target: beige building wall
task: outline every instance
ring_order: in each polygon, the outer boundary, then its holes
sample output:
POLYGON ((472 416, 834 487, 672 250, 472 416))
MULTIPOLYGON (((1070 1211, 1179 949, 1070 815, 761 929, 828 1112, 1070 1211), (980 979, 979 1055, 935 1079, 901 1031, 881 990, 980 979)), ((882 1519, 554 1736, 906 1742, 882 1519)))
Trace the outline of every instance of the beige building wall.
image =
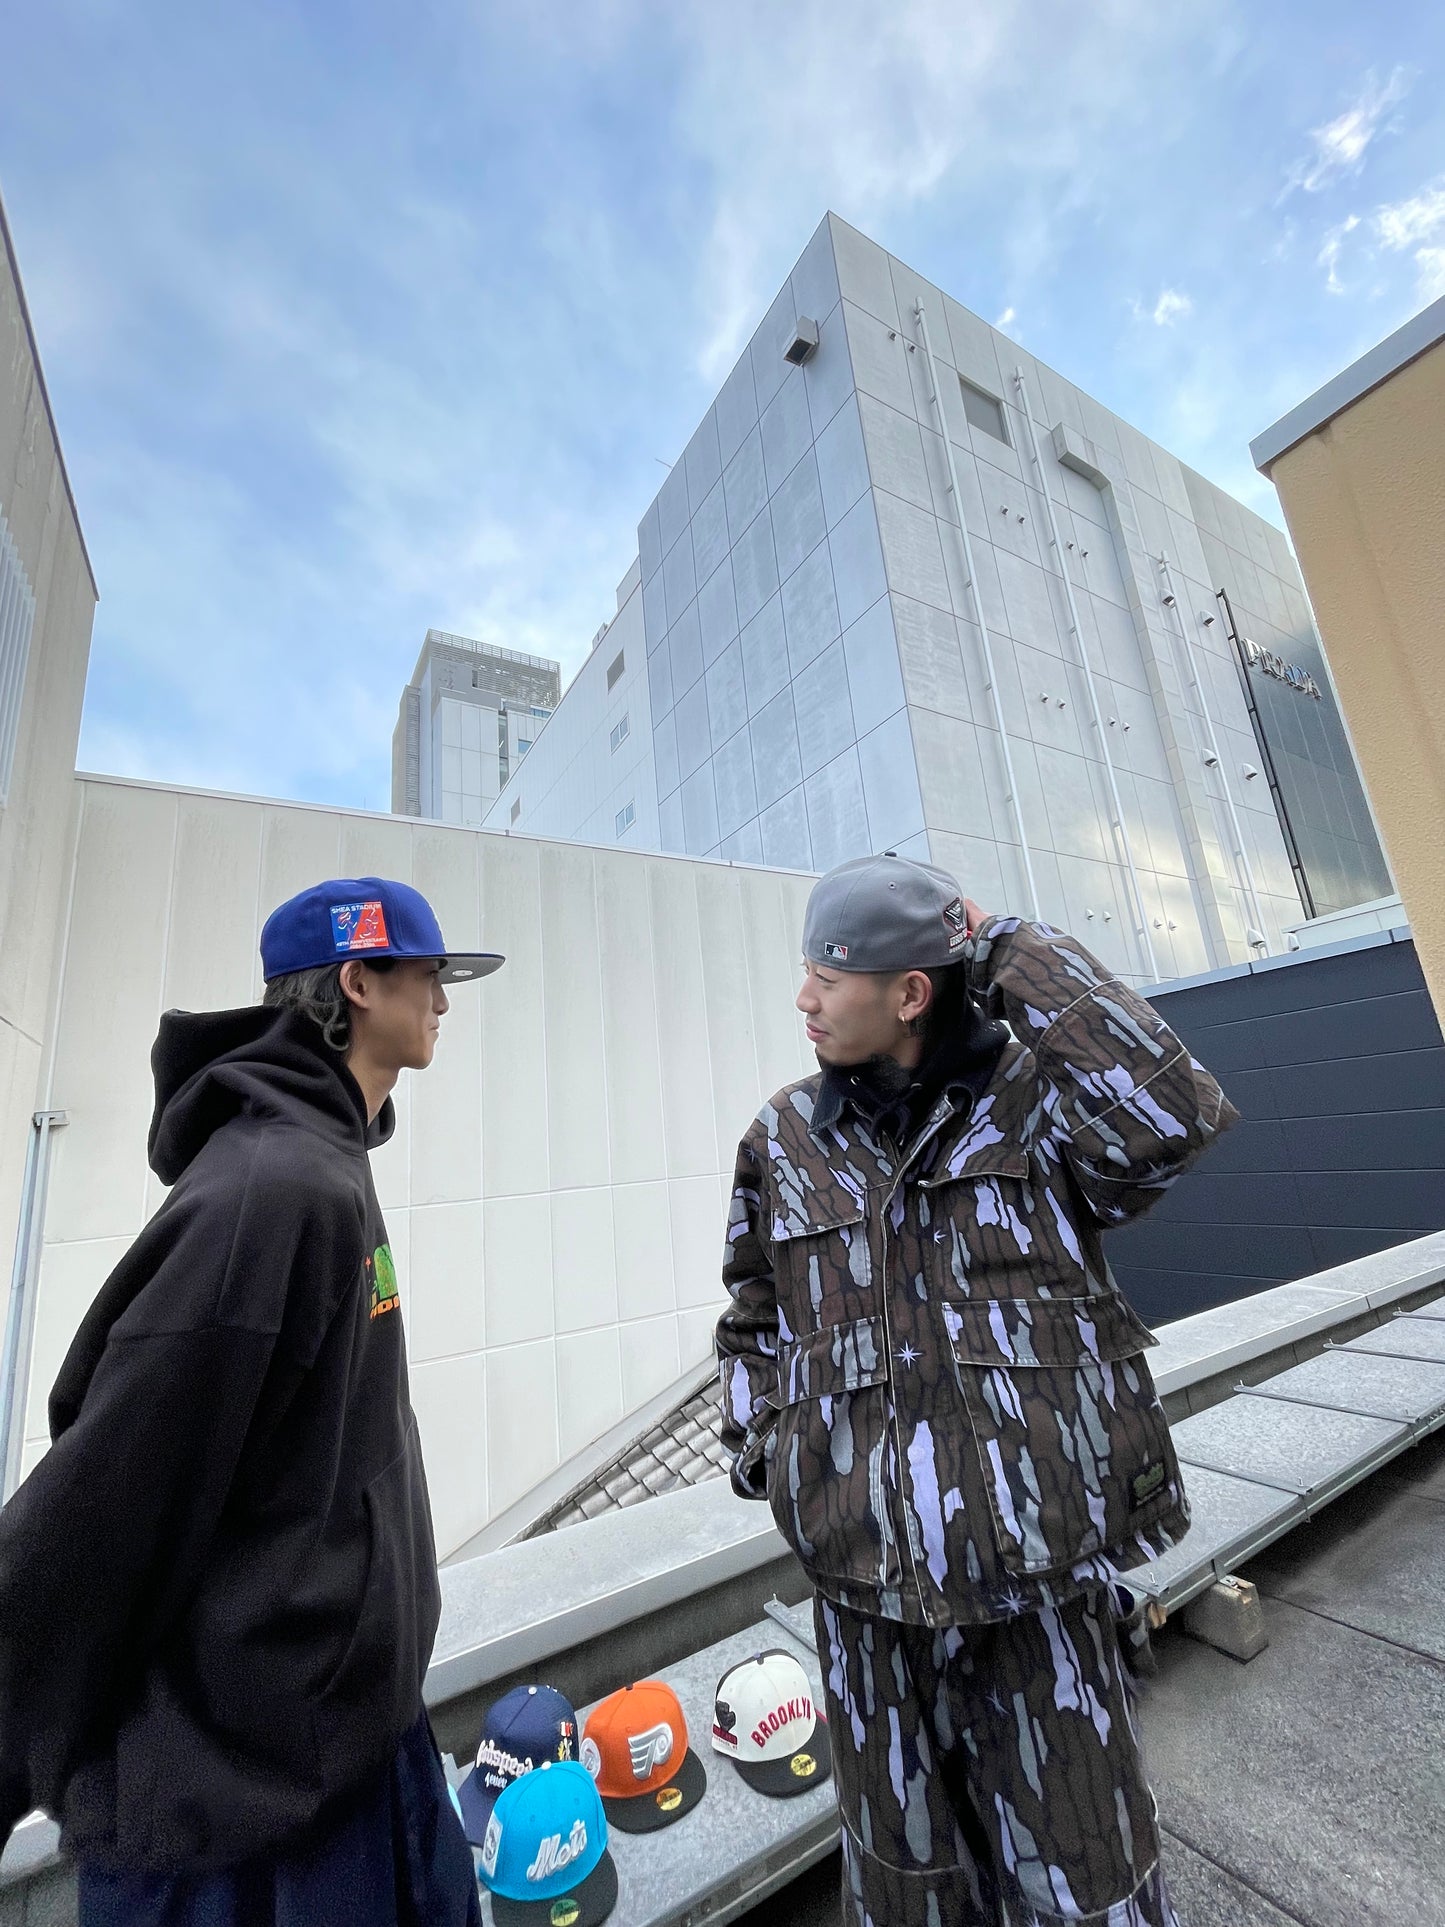
POLYGON ((1255 459, 1277 486, 1344 709, 1437 1010, 1445 1015, 1445 301, 1441 301, 1254 444, 1255 459))
POLYGON ((735 1144, 764 1096, 813 1067, 794 999, 803 910, 811 877, 443 826, 83 777, 56 1046, 55 1099, 72 1121, 56 1140, 26 1418, 26 1469, 45 1450, 45 1396, 93 1294, 164 1195, 144 1161, 152 1092, 148 1056, 163 1009, 234 1007, 260 998, 259 928, 276 903, 324 876, 382 874, 413 883, 433 902, 450 943, 503 950, 507 966, 482 984, 456 987, 434 1067, 399 1086, 397 1135, 373 1162, 401 1282, 412 1375, 443 1558, 710 1351, 735 1144))
POLYGON ((0 206, 0 544, 9 597, 34 598, 8 794, 0 805, 0 1163, 0 1263, 7 1297, 32 1113, 45 1099, 45 1051, 69 864, 75 761, 96 594, 42 376, 8 226, 0 206))

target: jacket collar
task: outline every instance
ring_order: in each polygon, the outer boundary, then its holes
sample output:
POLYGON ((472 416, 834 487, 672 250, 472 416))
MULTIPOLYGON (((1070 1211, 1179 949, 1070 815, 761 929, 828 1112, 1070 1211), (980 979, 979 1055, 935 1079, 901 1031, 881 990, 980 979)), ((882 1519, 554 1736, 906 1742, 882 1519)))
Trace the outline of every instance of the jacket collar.
MULTIPOLYGON (((1027 1150, 1037 1125, 1038 1099, 1036 1080, 1028 1074, 1033 1060, 1026 1048, 1010 1036, 989 1075, 952 1080, 935 1103, 905 1156, 909 1164, 923 1143, 941 1133, 944 1140, 924 1181, 929 1184, 951 1181, 984 1170, 1020 1175, 1027 1169, 1027 1150)), ((829 1068, 822 1073, 807 1130, 827 1155, 837 1151, 835 1132, 846 1110, 852 1113, 863 1135, 871 1137, 866 1119, 854 1108, 848 1074, 829 1068)))

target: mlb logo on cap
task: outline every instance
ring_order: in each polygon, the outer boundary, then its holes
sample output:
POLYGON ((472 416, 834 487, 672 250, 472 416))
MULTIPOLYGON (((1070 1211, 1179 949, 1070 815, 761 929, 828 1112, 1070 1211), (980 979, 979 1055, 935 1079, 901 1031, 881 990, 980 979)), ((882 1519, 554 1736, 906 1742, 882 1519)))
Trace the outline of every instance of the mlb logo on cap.
POLYGON ((581 1762, 594 1777, 609 1821, 624 1832, 648 1832, 673 1824, 695 1807, 706 1789, 706 1776, 701 1762, 689 1746, 687 1723, 677 1695, 661 1681, 646 1681, 629 1686, 599 1703, 585 1723, 581 1762))
POLYGON ((712 1747, 731 1758, 745 1781, 759 1791, 774 1797, 792 1797, 827 1779, 831 1770, 831 1749, 826 1721, 814 1705, 811 1686, 798 1659, 781 1650, 767 1650, 730 1669, 717 1684, 712 1747))
POLYGON ((479 1858, 479 1878, 490 1891, 492 1916, 497 1927, 597 1927, 614 1908, 618 1893, 617 1870, 607 1849, 608 1827, 601 1800, 589 1773, 575 1761, 547 1762, 509 1784, 497 1798, 489 1819, 479 1858))
POLYGON ((546 1685, 522 1685, 511 1690, 493 1705, 484 1719, 474 1767, 463 1784, 459 1798, 468 1840, 480 1847, 497 1798, 513 1782, 546 1762, 576 1761, 578 1746, 578 1721, 569 1700, 546 1685))

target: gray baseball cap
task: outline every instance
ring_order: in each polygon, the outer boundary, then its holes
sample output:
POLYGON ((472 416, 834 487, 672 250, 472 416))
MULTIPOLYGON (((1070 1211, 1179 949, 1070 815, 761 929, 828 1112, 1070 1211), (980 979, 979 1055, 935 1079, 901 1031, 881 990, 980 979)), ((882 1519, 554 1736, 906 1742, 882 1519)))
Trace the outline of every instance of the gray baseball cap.
POLYGON ((956 880, 940 869, 887 853, 852 860, 825 874, 812 889, 805 915, 803 950, 809 960, 829 968, 868 974, 944 967, 959 960, 968 934, 961 890, 956 880))

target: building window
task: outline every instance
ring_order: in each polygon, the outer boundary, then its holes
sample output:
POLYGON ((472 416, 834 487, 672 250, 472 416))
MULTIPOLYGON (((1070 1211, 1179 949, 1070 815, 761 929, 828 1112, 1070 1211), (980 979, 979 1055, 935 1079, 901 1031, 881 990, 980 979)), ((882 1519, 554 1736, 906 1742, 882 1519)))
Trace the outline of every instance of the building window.
POLYGON ((625 652, 619 652, 607 670, 607 688, 610 693, 625 670, 625 652))
POLYGON ((615 752, 630 734, 630 728, 629 715, 625 713, 618 723, 613 727, 610 733, 610 749, 615 752))
POLYGON ((1007 445, 1009 441, 1002 404, 999 400, 960 375, 959 380, 965 414, 971 425, 1007 445))
POLYGON ((522 805, 520 797, 512 803, 510 814, 510 822, 514 825, 517 821, 521 812, 522 805))
POLYGON ((532 747, 532 741, 529 739, 525 739, 518 737, 517 749, 519 757, 526 752, 532 747))
POLYGON ((630 800, 627 804, 615 814, 616 834, 619 839, 635 821, 635 811, 634 802, 630 800))
POLYGON ((0 512, 0 805, 8 799, 33 628, 35 598, 4 516, 0 512))

